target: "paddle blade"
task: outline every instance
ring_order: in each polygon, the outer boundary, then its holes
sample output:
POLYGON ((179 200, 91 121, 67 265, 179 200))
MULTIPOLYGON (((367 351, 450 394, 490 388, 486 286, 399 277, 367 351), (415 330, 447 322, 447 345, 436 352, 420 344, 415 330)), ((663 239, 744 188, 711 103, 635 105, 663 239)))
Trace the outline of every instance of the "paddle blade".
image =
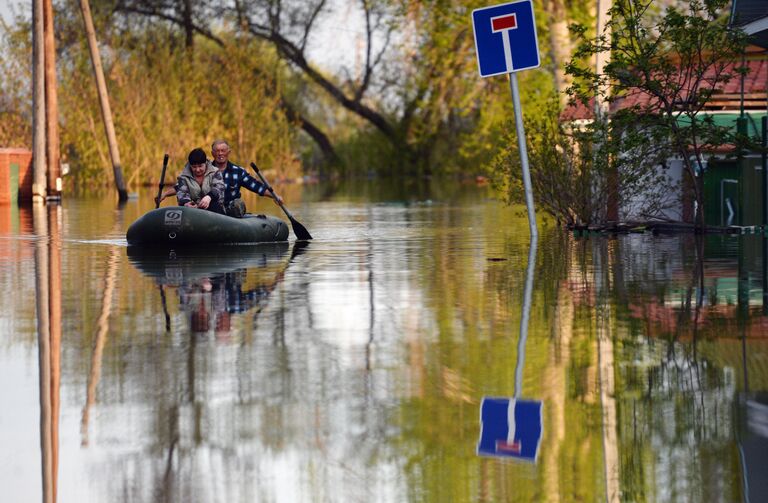
POLYGON ((307 229, 299 222, 291 217, 290 219, 294 233, 298 240, 309 240, 313 239, 307 229))

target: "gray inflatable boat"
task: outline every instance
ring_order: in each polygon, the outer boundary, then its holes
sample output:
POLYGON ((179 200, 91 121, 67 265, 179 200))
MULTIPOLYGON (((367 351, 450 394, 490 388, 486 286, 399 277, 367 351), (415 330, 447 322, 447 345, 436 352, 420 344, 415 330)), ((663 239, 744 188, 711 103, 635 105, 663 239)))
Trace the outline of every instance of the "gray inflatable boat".
POLYGON ((154 209, 140 217, 128 228, 126 236, 129 245, 169 244, 174 245, 230 243, 254 243, 287 241, 289 232, 287 224, 280 219, 272 216, 247 214, 242 218, 235 218, 195 208, 177 206, 154 209))

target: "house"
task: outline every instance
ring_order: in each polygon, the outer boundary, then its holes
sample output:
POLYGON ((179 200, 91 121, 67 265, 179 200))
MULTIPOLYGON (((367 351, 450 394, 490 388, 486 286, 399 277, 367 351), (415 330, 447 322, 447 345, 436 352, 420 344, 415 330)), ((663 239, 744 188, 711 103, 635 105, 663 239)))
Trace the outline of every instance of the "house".
MULTIPOLYGON (((705 149, 703 189, 705 205, 705 220, 708 225, 739 225, 746 226, 762 224, 761 212, 763 191, 762 174, 762 155, 758 152, 736 152, 733 145, 722 145, 716 148, 705 149)), ((760 138, 763 130, 762 123, 768 109, 768 60, 764 49, 751 45, 743 63, 749 70, 746 76, 733 78, 715 91, 697 118, 711 117, 716 125, 729 127, 747 134, 753 138, 760 138)), ((680 192, 660 217, 676 221, 693 222, 695 209, 689 181, 684 173, 684 160, 678 156, 669 158, 665 164, 665 173, 673 187, 680 187, 680 192)), ((561 115, 561 120, 579 125, 594 118, 594 107, 578 103, 568 107, 561 115)), ((608 107, 608 115, 626 108, 647 105, 651 98, 647 95, 637 93, 622 97, 611 102, 608 107)), ((642 202, 625 200, 621 207, 609 209, 609 219, 624 221, 642 219, 636 212, 642 202)))

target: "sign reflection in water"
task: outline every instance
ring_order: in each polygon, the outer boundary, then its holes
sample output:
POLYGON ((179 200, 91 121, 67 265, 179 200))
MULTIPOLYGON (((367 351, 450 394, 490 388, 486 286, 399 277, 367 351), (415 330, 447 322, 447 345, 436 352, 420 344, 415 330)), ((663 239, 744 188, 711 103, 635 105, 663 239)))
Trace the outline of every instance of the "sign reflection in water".
POLYGON ((477 448, 478 455, 514 458, 534 462, 537 458, 542 435, 542 401, 518 399, 522 392, 523 370, 525 359, 525 346, 528 335, 538 241, 538 234, 534 233, 531 237, 527 266, 517 352, 517 361, 515 369, 515 384, 514 395, 512 399, 484 397, 480 406, 480 419, 481 423, 480 438, 477 448))

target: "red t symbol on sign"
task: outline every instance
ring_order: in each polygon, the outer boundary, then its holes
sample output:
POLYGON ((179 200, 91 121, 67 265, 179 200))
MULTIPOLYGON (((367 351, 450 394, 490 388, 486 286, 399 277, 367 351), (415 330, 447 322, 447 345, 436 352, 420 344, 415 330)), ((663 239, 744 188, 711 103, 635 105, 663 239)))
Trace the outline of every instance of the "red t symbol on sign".
POLYGON ((517 28, 516 27, 516 14, 512 14, 499 16, 491 18, 492 30, 493 33, 517 28))

